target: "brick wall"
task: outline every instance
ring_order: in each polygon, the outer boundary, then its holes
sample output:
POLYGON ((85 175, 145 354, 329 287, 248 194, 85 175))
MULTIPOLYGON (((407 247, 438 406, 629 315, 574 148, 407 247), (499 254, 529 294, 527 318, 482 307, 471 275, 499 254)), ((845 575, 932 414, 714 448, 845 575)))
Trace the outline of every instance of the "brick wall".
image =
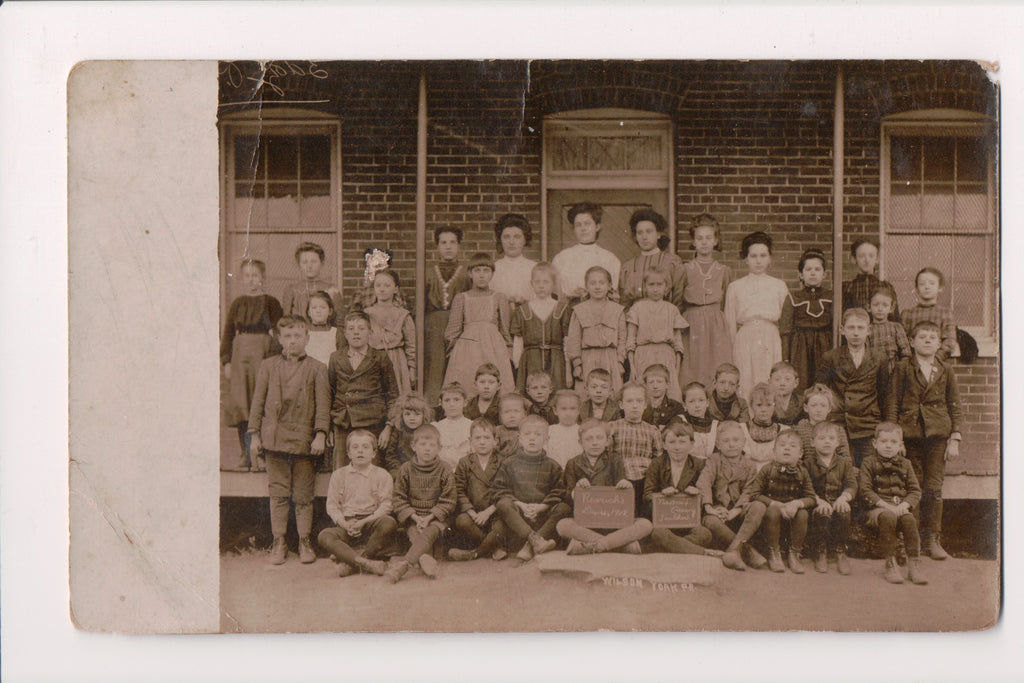
POLYGON ((965 425, 961 447, 961 457, 947 463, 947 474, 998 474, 1000 470, 1001 414, 1001 364, 997 358, 983 358, 970 365, 957 364, 954 369, 965 417, 965 425))
MULTIPOLYGON (((291 99, 329 99, 319 107, 342 118, 343 286, 350 291, 361 281, 363 249, 389 247, 411 298, 415 259, 416 121, 419 73, 427 74, 429 111, 427 207, 428 232, 441 223, 464 229, 463 254, 494 250, 493 220, 506 211, 524 213, 536 228, 527 256, 539 258, 541 135, 543 117, 560 111, 613 107, 670 114, 674 122, 675 198, 680 255, 690 256, 686 220, 706 210, 723 222, 722 261, 744 273, 737 251, 741 237, 754 229, 766 229, 776 240, 773 273, 796 287, 798 254, 811 245, 831 251, 834 64, 805 62, 663 62, 495 61, 412 63, 345 62, 323 65, 329 77, 320 79, 284 74, 277 82, 291 99)), ((846 111, 844 249, 861 236, 877 237, 879 222, 879 147, 881 118, 891 113, 930 108, 956 108, 996 115, 997 94, 979 66, 969 62, 846 62, 846 111)), ((982 359, 972 366, 957 366, 967 420, 963 457, 950 465, 950 472, 990 473, 999 470, 999 365, 997 359, 982 359)), ((222 74, 222 101, 238 101, 222 74)), ((283 98, 264 88, 265 101, 283 98)))

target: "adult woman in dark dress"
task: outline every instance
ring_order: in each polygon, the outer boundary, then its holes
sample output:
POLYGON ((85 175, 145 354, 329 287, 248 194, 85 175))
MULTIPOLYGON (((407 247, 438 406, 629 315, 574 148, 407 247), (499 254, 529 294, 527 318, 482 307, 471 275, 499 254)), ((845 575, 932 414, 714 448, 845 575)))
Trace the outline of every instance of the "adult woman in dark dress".
POLYGON ((424 396, 429 406, 437 405, 446 367, 444 332, 448 323, 451 304, 455 294, 468 290, 471 284, 465 267, 458 262, 459 250, 463 235, 460 229, 441 225, 433 231, 439 259, 426 271, 426 309, 424 323, 425 334, 424 396))

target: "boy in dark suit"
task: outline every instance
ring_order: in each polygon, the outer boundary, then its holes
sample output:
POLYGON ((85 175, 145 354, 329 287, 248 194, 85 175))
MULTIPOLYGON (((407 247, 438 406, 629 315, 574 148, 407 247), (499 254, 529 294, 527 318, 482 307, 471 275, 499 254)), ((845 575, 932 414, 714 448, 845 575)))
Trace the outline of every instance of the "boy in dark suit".
POLYGON ((490 488, 501 461, 496 449, 495 425, 485 417, 477 417, 470 426, 470 453, 459 460, 454 475, 458 506, 458 513, 454 523, 457 530, 476 545, 473 550, 451 548, 448 553, 450 559, 458 561, 472 560, 478 557, 489 556, 496 560, 504 559, 506 553, 502 547, 507 531, 503 521, 494 515, 496 508, 491 499, 490 488))
POLYGON ((958 457, 961 437, 962 412, 957 384, 950 367, 938 358, 941 341, 941 329, 937 323, 922 320, 913 328, 910 342, 915 355, 899 362, 894 370, 887 411, 902 429, 907 454, 922 488, 920 511, 923 552, 937 561, 949 557, 940 544, 941 522, 943 504, 942 491, 946 461, 958 457))
POLYGON ((871 443, 875 426, 888 417, 886 400, 890 378, 887 358, 867 348, 866 343, 870 330, 870 317, 866 310, 859 308, 852 308, 844 311, 842 333, 847 342, 847 346, 840 346, 825 353, 817 372, 817 381, 829 387, 839 398, 855 465, 859 466, 865 456, 871 453, 871 443))
POLYGON ((368 316, 359 310, 345 315, 344 326, 346 346, 332 354, 326 371, 331 397, 331 418, 334 440, 333 463, 329 457, 325 457, 326 470, 331 471, 349 463, 346 453, 346 437, 353 429, 362 428, 378 435, 399 393, 394 370, 386 352, 369 347, 370 320, 368 316))

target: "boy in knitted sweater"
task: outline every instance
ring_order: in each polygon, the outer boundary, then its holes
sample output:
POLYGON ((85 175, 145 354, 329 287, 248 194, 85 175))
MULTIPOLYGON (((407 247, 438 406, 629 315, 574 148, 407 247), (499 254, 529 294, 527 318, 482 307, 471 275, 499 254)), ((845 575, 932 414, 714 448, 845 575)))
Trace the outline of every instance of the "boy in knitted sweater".
POLYGON ((422 425, 413 433, 413 449, 416 455, 415 459, 402 465, 395 481, 393 499, 393 513, 400 525, 404 527, 411 543, 410 550, 386 571, 385 576, 392 583, 397 583, 413 565, 418 564, 425 575, 430 578, 437 578, 437 564, 431 553, 431 549, 444 530, 448 519, 455 511, 457 501, 453 475, 439 460, 440 442, 440 432, 432 425, 422 425))
POLYGON ((559 505, 564 497, 563 469, 545 453, 548 425, 545 419, 537 415, 529 415, 522 422, 519 429, 519 446, 516 452, 502 463, 492 483, 492 499, 512 538, 525 542, 517 557, 527 562, 534 554, 541 554, 554 548, 556 544, 552 538, 555 534, 557 522, 572 513, 566 505, 559 505))

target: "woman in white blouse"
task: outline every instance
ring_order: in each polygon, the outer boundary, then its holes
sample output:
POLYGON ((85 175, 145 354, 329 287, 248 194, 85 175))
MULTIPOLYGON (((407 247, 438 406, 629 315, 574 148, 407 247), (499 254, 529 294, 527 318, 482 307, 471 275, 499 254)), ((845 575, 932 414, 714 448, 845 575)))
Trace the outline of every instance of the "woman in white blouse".
POLYGON ((558 272, 564 297, 578 300, 586 294, 584 279, 586 271, 593 266, 600 266, 610 273, 613 288, 609 296, 613 300, 618 300, 618 292, 614 289, 619 283, 621 263, 614 253, 597 245, 597 240, 601 229, 602 207, 589 202, 582 202, 572 206, 568 213, 568 218, 573 224, 577 244, 562 250, 552 260, 552 264, 558 272))
POLYGON ((727 288, 724 312, 728 329, 733 339, 733 353, 734 363, 740 371, 739 395, 748 399, 750 390, 755 384, 769 381, 772 366, 781 360, 781 340, 777 324, 781 315, 783 303, 789 295, 786 283, 767 274, 771 261, 772 238, 760 230, 743 237, 740 255, 748 267, 748 275, 731 282, 727 288))
POLYGON ((496 245, 497 253, 504 256, 494 262, 494 274, 490 284, 491 290, 504 294, 512 306, 531 299, 534 295, 531 286, 531 276, 533 267, 538 263, 522 255, 525 247, 530 245, 532 236, 531 226, 525 216, 513 213, 506 213, 497 220, 495 227, 496 245))

